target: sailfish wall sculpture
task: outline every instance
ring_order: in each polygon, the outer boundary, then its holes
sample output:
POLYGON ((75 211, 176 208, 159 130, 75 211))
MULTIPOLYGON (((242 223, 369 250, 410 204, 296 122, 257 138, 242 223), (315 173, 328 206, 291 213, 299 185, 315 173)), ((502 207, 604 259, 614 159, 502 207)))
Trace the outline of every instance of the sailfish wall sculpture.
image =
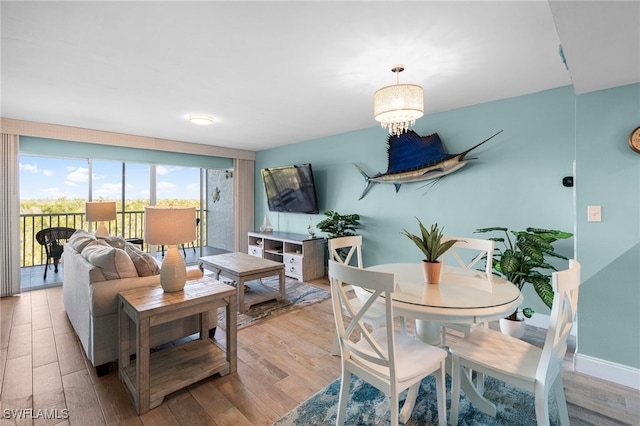
POLYGON ((437 133, 422 137, 413 131, 409 131, 399 136, 390 135, 387 140, 388 168, 385 173, 379 173, 373 176, 367 175, 357 163, 352 163, 364 177, 366 185, 359 199, 363 198, 368 193, 373 183, 389 183, 394 185, 397 193, 403 183, 439 179, 463 167, 471 160, 477 158, 464 158, 468 153, 491 139, 503 131, 501 130, 487 139, 468 149, 458 154, 451 154, 447 152, 440 138, 437 133))

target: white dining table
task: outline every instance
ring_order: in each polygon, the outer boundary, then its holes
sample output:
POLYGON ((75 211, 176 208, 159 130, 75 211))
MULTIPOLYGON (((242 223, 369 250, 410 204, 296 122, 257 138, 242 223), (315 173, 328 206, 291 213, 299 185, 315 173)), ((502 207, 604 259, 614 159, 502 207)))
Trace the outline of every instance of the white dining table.
MULTIPOLYGON (((518 288, 508 281, 495 275, 489 276, 481 271, 443 265, 439 284, 427 284, 423 276, 422 265, 418 263, 398 263, 377 265, 365 268, 369 270, 394 273, 396 278, 396 288, 392 294, 394 315, 403 316, 416 319, 416 337, 432 345, 440 345, 440 323, 476 324, 503 318, 516 310, 523 301, 523 296, 518 288)), ((477 388, 466 376, 462 374, 462 388, 473 404, 482 411, 489 414, 495 413, 495 407, 486 400, 481 398, 477 388)))

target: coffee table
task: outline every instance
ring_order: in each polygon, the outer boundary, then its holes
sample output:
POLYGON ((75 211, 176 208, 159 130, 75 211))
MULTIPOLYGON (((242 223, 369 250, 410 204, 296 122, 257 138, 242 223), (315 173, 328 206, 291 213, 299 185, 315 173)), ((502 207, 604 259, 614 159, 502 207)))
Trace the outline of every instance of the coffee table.
POLYGON ((237 320, 235 296, 236 288, 208 277, 186 282, 184 291, 164 292, 160 286, 136 288, 120 292, 118 297, 119 319, 119 376, 133 397, 135 409, 140 415, 161 404, 165 396, 209 376, 218 373, 222 376, 235 372, 237 368, 237 320), (199 339, 160 350, 150 354, 150 327, 193 315, 199 315, 199 339), (206 327, 209 323, 209 312, 219 307, 226 307, 226 345, 208 338, 206 327), (136 360, 131 360, 129 344, 129 322, 135 323, 136 333, 136 360))
POLYGON ((285 271, 283 263, 260 258, 239 252, 233 252, 203 257, 199 258, 199 266, 202 270, 206 269, 214 272, 214 278, 218 279, 222 275, 235 281, 237 285, 237 304, 239 313, 247 310, 251 306, 261 302, 274 299, 281 300, 285 298, 285 271), (279 292, 263 285, 259 279, 269 276, 279 275, 279 292))

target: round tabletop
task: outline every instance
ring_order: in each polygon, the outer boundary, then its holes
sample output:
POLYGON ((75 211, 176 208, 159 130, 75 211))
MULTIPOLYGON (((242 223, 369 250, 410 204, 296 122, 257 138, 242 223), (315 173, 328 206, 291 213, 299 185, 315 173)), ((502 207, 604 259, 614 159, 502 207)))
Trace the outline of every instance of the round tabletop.
POLYGON ((418 263, 401 263, 377 265, 366 269, 370 270, 396 273, 396 289, 393 294, 394 310, 398 315, 404 313, 412 317, 422 319, 471 323, 502 318, 513 312, 523 302, 523 296, 515 285, 497 276, 488 277, 484 272, 456 267, 443 266, 439 284, 426 284, 423 277, 422 265, 418 263))

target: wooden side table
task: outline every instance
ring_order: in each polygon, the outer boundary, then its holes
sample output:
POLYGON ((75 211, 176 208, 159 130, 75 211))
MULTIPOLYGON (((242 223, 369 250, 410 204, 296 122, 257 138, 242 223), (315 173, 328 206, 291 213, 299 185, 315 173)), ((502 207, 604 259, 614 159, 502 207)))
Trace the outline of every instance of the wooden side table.
POLYGON ((218 373, 223 376, 236 371, 237 365, 237 329, 236 288, 208 277, 204 277, 198 280, 188 281, 183 291, 165 293, 161 287, 149 287, 127 290, 119 293, 119 376, 133 397, 135 407, 138 414, 142 414, 160 405, 165 396, 209 376, 218 373), (150 354, 149 339, 151 327, 191 315, 199 315, 199 322, 200 338, 150 354), (226 312, 226 349, 214 340, 208 338, 209 311, 225 306, 226 312), (129 323, 134 322, 136 329, 136 359, 131 361, 129 349, 129 323))

